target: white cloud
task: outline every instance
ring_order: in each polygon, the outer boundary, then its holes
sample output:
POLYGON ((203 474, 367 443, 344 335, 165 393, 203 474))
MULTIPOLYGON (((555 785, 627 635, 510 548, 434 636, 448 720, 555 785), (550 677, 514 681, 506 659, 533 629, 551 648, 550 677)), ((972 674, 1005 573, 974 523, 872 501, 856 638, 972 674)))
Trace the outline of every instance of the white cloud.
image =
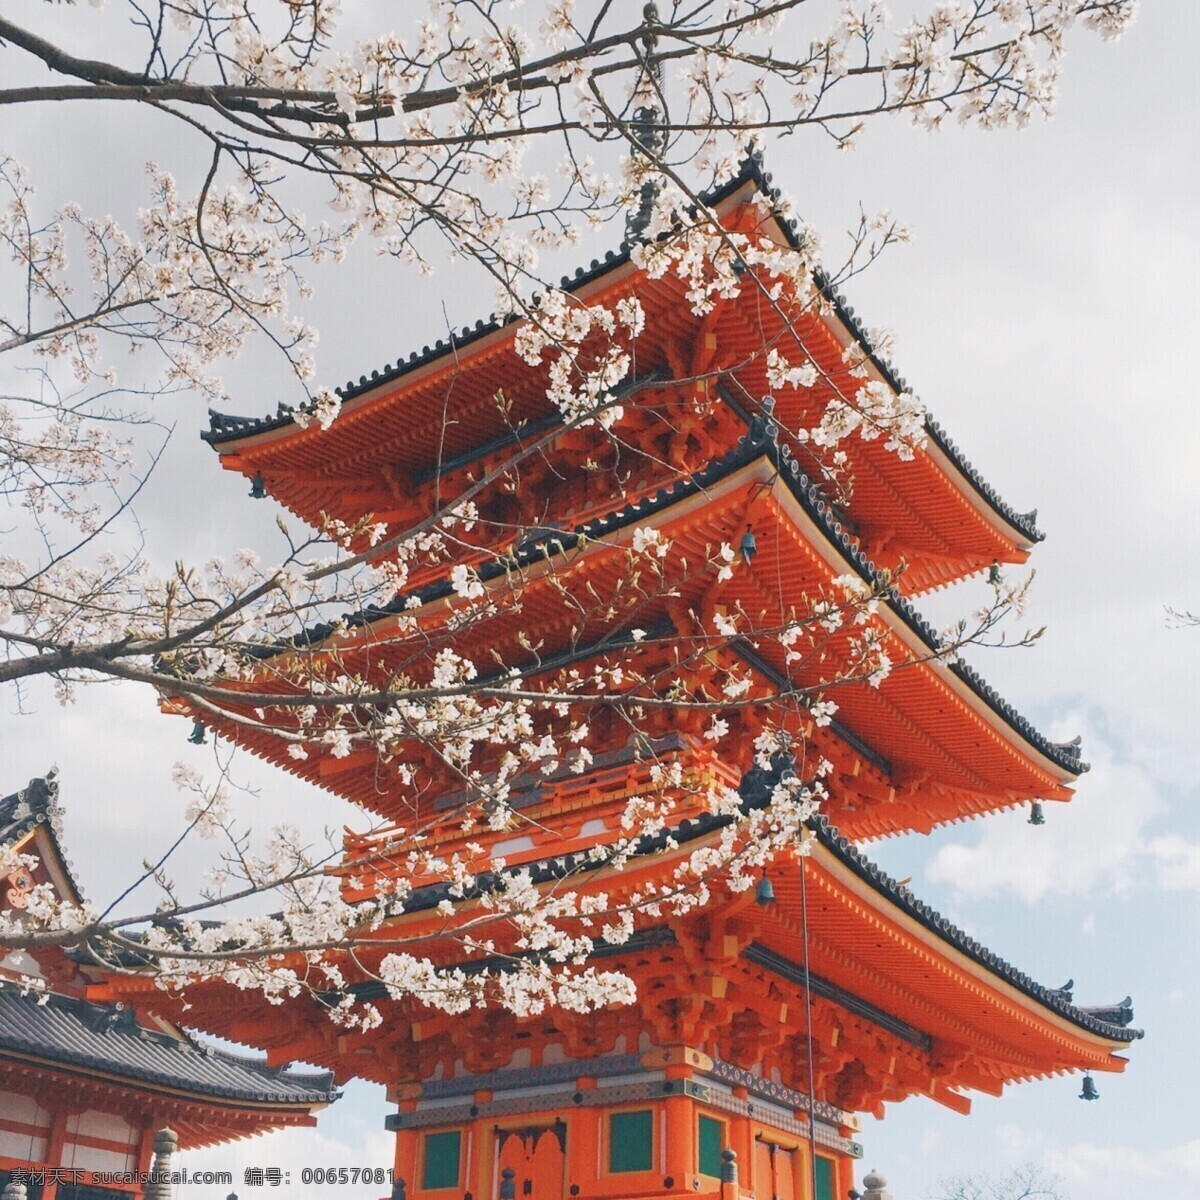
POLYGON ((1035 1163, 1064 1182, 1067 1195, 1095 1200, 1121 1200, 1169 1194, 1191 1194, 1188 1184, 1200 1179, 1200 1137, 1172 1146, 1129 1145, 1083 1141, 1054 1145, 1050 1134, 1044 1129, 1032 1130, 1006 1123, 994 1131, 1003 1159, 1010 1164, 1035 1163))
POLYGON ((1061 1150, 1047 1150, 1043 1155, 1043 1162, 1047 1169, 1061 1176, 1074 1194, 1086 1195, 1092 1200, 1126 1200, 1130 1196, 1145 1196, 1192 1190, 1187 1185, 1200 1179, 1200 1137, 1167 1150, 1151 1150, 1123 1145, 1076 1143, 1061 1150))
POLYGON ((1152 839, 1149 844, 1149 851, 1154 856, 1157 866, 1157 878, 1162 887, 1173 890, 1191 890, 1200 891, 1200 844, 1190 843, 1176 833, 1152 839))
MULTIPOLYGON (((1097 729, 1084 732, 1092 769, 1079 783, 1077 796, 1069 805, 1045 804, 1046 825, 1030 827, 1025 809, 1000 815, 982 824, 973 843, 955 841, 941 847, 932 859, 928 876, 936 882, 949 884, 962 894, 977 898, 1012 893, 1031 904, 1050 894, 1082 894, 1098 889, 1125 894, 1150 851, 1142 834, 1143 826, 1160 809, 1156 782, 1147 768, 1137 763, 1118 760, 1097 729)), ((1075 719, 1075 727, 1087 722, 1075 719)))

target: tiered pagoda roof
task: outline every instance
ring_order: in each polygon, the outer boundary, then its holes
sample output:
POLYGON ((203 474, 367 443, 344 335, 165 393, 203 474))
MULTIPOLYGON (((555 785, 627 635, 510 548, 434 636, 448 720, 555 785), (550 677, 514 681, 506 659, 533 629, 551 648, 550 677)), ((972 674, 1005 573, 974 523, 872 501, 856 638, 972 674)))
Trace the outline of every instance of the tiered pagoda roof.
MULTIPOLYGON (((636 378, 623 386, 627 441, 647 447, 619 484, 587 479, 597 443, 586 431, 566 430, 546 399, 544 369, 517 367, 512 322, 485 322, 342 388, 343 410, 331 429, 302 428, 289 409, 263 420, 215 415, 206 436, 225 466, 255 480, 293 512, 317 525, 324 514, 353 524, 368 515, 394 532, 407 528, 539 438, 561 468, 558 476, 481 494, 478 542, 461 535, 456 561, 474 565, 494 601, 516 577, 520 602, 454 637, 455 650, 472 653, 472 639, 541 686, 552 686, 569 641, 576 662, 604 661, 632 627, 667 621, 687 641, 677 610, 714 604, 710 586, 680 582, 674 613, 660 603, 583 632, 546 577, 552 572, 601 593, 635 526, 652 525, 698 554, 722 540, 737 544, 750 507, 787 536, 762 539, 756 573, 739 572, 723 598, 761 614, 763 628, 789 620, 789 597, 828 587, 838 575, 855 575, 887 594, 881 617, 897 662, 910 663, 879 687, 837 686, 834 733, 802 730, 840 769, 845 787, 833 789, 829 813, 846 834, 858 839, 937 825, 1035 799, 1065 799, 1084 765, 1078 747, 1046 739, 962 661, 939 661, 940 639, 906 599, 1001 562, 1022 562, 1041 535, 1033 520, 1005 503, 931 418, 926 442, 907 463, 877 440, 845 439, 853 496, 844 497, 794 431, 815 422, 835 391, 859 388, 845 352, 857 346, 867 375, 899 393, 906 384, 873 350, 861 323, 828 278, 817 278, 822 303, 793 316, 793 329, 825 380, 812 389, 779 389, 769 410, 753 398, 766 395, 765 349, 788 328, 776 306, 759 306, 750 322, 743 302, 722 299, 705 318, 693 318, 677 278, 648 279, 625 248, 562 282, 581 302, 606 304, 636 293, 648 316, 636 348, 636 378), (543 641, 536 665, 519 648, 521 630, 536 627, 543 641), (780 580, 786 596, 763 593, 767 576, 780 580), (554 496, 553 529, 537 506, 554 496), (521 530, 517 545, 504 545, 505 530, 521 530)), ((238 705, 237 691, 295 691, 287 673, 326 654, 365 679, 384 679, 402 663, 420 676, 417 646, 459 612, 444 561, 412 562, 408 590, 391 603, 314 628, 287 647, 263 647, 262 674, 250 684, 230 684, 228 709, 247 717, 262 701, 238 705), (400 612, 420 623, 419 637, 395 631, 400 612)), ((204 712, 206 723, 280 766, 393 820, 412 813, 368 749, 337 760, 315 748, 299 763, 271 734, 204 712)), ((796 247, 799 229, 754 204, 756 194, 775 195, 760 163, 751 159, 738 177, 705 199, 727 228, 796 247)), ((749 665, 765 688, 797 683, 816 692, 819 676, 791 679, 777 653, 747 645, 707 647, 710 663, 749 665)), ((167 697, 168 709, 189 712, 185 702, 167 697)))
MULTIPOLYGON (((262 478, 268 490, 286 507, 313 525, 323 512, 349 522, 368 514, 401 526, 410 517, 409 496, 430 483, 504 443, 545 431, 554 420, 535 370, 519 383, 511 370, 513 322, 481 322, 340 389, 343 410, 333 429, 301 429, 287 407, 267 419, 213 414, 205 438, 219 451, 224 467, 262 478), (455 421, 443 424, 444 389, 453 378, 455 421), (501 417, 493 398, 502 389, 511 408, 501 417)), ((854 477, 853 534, 866 552, 889 568, 903 559, 909 564, 901 588, 916 594, 1001 562, 1022 562, 1041 535, 1033 513, 1019 513, 989 485, 934 419, 927 419, 928 442, 912 463, 902 463, 878 441, 847 439, 848 471, 854 477)), ((640 373, 679 379, 701 376, 725 381, 716 391, 732 406, 767 393, 763 351, 786 327, 776 311, 757 312, 751 322, 737 301, 720 303, 706 319, 691 317, 678 279, 647 280, 631 263, 628 246, 563 279, 562 286, 580 300, 595 304, 635 287, 647 313, 647 327, 636 345, 640 373)), ((793 394, 779 397, 780 426, 793 430, 818 416, 835 388, 855 390, 859 384, 842 358, 847 346, 861 346, 870 376, 901 392, 906 382, 873 351, 861 322, 827 278, 817 277, 825 308, 795 318, 795 330, 829 384, 811 389, 803 401, 793 394)), ((726 224, 796 246, 801 233, 787 220, 751 215, 754 194, 774 195, 769 175, 751 158, 737 178, 704 199, 726 224)), ((692 447, 695 467, 706 461, 703 448, 692 447)), ((686 460, 687 446, 674 448, 686 460)))
MULTIPOLYGON (((548 1045, 558 1044, 569 1057, 627 1053, 638 1046, 639 1033, 653 1045, 690 1044, 718 1062, 752 1063, 758 1080, 804 1078, 795 1061, 806 1041, 805 992, 811 998, 818 1095, 848 1111, 877 1111, 882 1104, 922 1093, 957 1111, 967 1111, 972 1089, 998 1095, 1007 1083, 1082 1070, 1118 1072, 1126 1067, 1121 1052, 1143 1034, 1132 1027, 1131 1003, 1092 1008, 1075 1005, 1069 991, 1042 986, 922 903, 819 817, 810 823, 815 843, 802 865, 774 865, 768 872, 775 898, 766 907, 750 893, 721 893, 702 912, 642 922, 629 944, 598 947, 596 958, 637 980, 637 1008, 580 1016, 565 1012, 523 1021, 493 1010, 448 1017, 413 1001, 388 1002, 386 986, 368 981, 353 988, 360 1001, 388 1003, 388 1018, 379 1029, 359 1033, 332 1026, 312 995, 287 1001, 262 1023, 254 997, 209 981, 190 989, 189 1002, 210 1030, 230 1037, 254 1037, 273 1061, 300 1054, 345 1076, 360 1076, 397 1087, 446 1077, 465 1067, 473 1077, 497 1069, 517 1044, 531 1049, 535 1068, 548 1045)), ((540 888, 602 889, 618 901, 694 848, 716 838, 730 819, 704 815, 646 840, 620 873, 589 862, 585 854, 559 855, 523 865, 540 888)), ((465 896, 454 896, 445 883, 416 889, 402 914, 377 932, 382 952, 394 939, 419 939, 440 966, 502 972, 510 954, 502 919, 487 934, 495 939, 497 958, 465 961, 445 932, 445 901, 451 900, 463 921, 481 916, 478 897, 497 882, 485 874, 465 896)), ((112 978, 89 994, 169 1013, 181 1002, 135 975, 112 978)), ((758 771, 742 781, 747 808, 764 803, 774 777, 758 771)), ((369 943, 355 952, 360 964, 377 961, 369 943)))
MULTIPOLYGON (((478 487, 479 522, 445 555, 414 559, 403 595, 257 651, 254 677, 221 684, 220 715, 166 694, 164 705, 382 817, 382 828, 347 836, 339 872, 348 901, 368 900, 402 870, 413 887, 402 913, 367 931, 342 965, 358 999, 388 1006, 375 1028, 341 1028, 328 1020, 329 997, 300 993, 264 1015, 262 999, 207 979, 187 992, 207 1031, 262 1047, 273 1064, 298 1058, 393 1087, 396 1132, 549 1109, 542 1085, 568 1090, 564 1104, 597 1105, 668 1096, 686 1066, 714 1087, 687 1094, 746 1116, 747 1093, 781 1106, 775 1128, 796 1132, 804 1108, 847 1137, 845 1115, 921 1093, 962 1112, 972 1090, 998 1095, 1006 1083, 1082 1070, 1121 1071, 1133 1039, 1131 1003, 1081 1008, 1066 989, 1044 988, 959 930, 864 858, 854 843, 1045 799, 1066 800, 1085 765, 1077 745, 1051 742, 945 648, 910 599, 1000 563, 1022 563, 1041 534, 1032 517, 1005 504, 933 420, 909 463, 874 439, 846 438, 848 493, 803 439, 834 395, 858 391, 863 376, 898 393, 906 389, 827 278, 816 280, 821 303, 795 312, 726 297, 701 319, 692 315, 679 279, 647 277, 624 249, 563 282, 580 302, 609 305, 636 294, 647 315, 619 425, 628 471, 595 465, 602 434, 567 427, 546 398, 546 368, 517 365, 512 322, 484 323, 342 389, 342 413, 330 429, 302 428, 289 410, 263 420, 214 415, 207 435, 226 469, 239 471, 306 521, 380 522, 393 535, 429 519, 444 501, 478 487), (394 1000, 377 974, 390 948, 417 946, 436 966, 498 976, 530 951, 487 896, 501 881, 486 869, 465 893, 400 865, 418 827, 423 848, 468 854, 463 776, 414 738, 337 753, 312 744, 298 761, 269 729, 325 670, 364 682, 361 708, 387 704, 388 680, 429 683, 432 655, 445 646, 496 675, 472 683, 478 697, 518 673, 526 695, 566 695, 570 680, 603 679, 603 700, 637 710, 636 730, 599 707, 590 714, 584 770, 530 768, 511 782, 512 827, 473 835, 542 890, 569 888, 637 912, 630 942, 596 946, 594 956, 635 981, 637 1006, 583 1015, 557 1009, 520 1018, 496 1005, 449 1016, 409 994, 394 1000), (643 902, 674 887, 687 855, 717 846, 734 818, 707 811, 711 790, 736 789, 745 815, 768 806, 784 767, 754 767, 752 749, 769 716, 784 729, 801 779, 815 757, 833 764, 806 856, 780 855, 748 891, 708 877, 709 903, 682 911, 643 902), (864 620, 896 666, 886 678, 845 680, 853 632, 830 625, 806 658, 772 636, 849 580, 861 580, 880 602, 864 620), (656 794, 677 803, 661 834, 643 839, 619 871, 591 852, 621 836, 621 811, 667 761, 682 773, 656 794), (787 331, 822 374, 815 387, 768 389, 764 358, 787 331), (636 531, 670 543, 656 588, 622 590, 636 531), (735 676, 746 703, 725 708, 726 735, 706 738, 707 701, 735 676), (463 596, 449 575, 461 563, 476 570, 484 596, 463 596), (487 929, 488 956, 468 957, 455 931, 487 929), (750 548, 718 578, 713 548, 748 544, 750 548), (836 720, 815 720, 812 703, 827 692, 837 703, 836 720), (413 767, 421 788, 402 781, 392 759, 413 767), (504 478, 514 455, 524 455, 520 477, 504 478)), ((797 247, 801 233, 754 202, 771 182, 756 162, 707 201, 727 229, 797 247)), ((89 997, 175 1017, 181 1001, 135 971, 93 986, 89 997)), ((470 764, 480 782, 498 768, 500 749, 483 744, 470 764)), ((535 722, 560 717, 535 699, 535 722)))
MULTIPOLYGON (((704 609, 719 594, 727 608, 760 613, 763 628, 778 628, 790 619, 784 598, 764 594, 760 580, 769 580, 791 596, 829 587, 836 578, 854 574, 886 595, 880 618, 895 646, 893 659, 910 663, 879 686, 839 684, 831 692, 840 709, 832 734, 806 730, 854 782, 832 792, 830 813, 847 834, 859 838, 919 829, 1036 799, 1067 799, 1073 780, 1086 768, 1077 744, 1055 744, 1039 732, 966 664, 939 660, 939 637, 904 597, 892 593, 793 454, 757 419, 731 450, 696 472, 582 524, 531 534, 509 558, 482 561, 478 576, 502 597, 518 577, 520 602, 453 636, 457 650, 470 654, 478 640, 483 656, 498 656, 551 687, 560 670, 618 652, 627 663, 655 654, 654 621, 670 620, 669 602, 646 603, 627 621, 624 643, 619 621, 599 623, 592 634, 578 628, 578 612, 562 603, 557 581, 577 578, 598 598, 612 584, 634 528, 657 527, 695 561, 720 540, 737 542, 750 503, 761 527, 789 530, 788 538, 763 537, 753 570, 740 567, 721 593, 692 579, 675 586, 676 608, 704 609), (521 632, 536 627, 544 643, 536 667, 520 644, 521 632), (629 646, 626 632, 636 623, 652 631, 642 646, 629 646), (554 652, 574 642, 569 656, 554 652)), ((401 596, 391 605, 348 617, 339 627, 317 627, 289 647, 276 647, 248 691, 293 690, 283 679, 290 663, 334 652, 342 669, 381 679, 412 662, 424 640, 461 609, 444 577, 401 596), (421 623, 420 634, 396 633, 398 613, 421 623)), ((316 753, 298 763, 281 740, 205 713, 214 728, 284 768, 393 820, 409 802, 382 782, 375 754, 366 750, 338 760, 316 753)), ((710 658, 751 667, 767 691, 789 684, 781 651, 766 638, 755 651, 747 642, 712 647, 710 658)), ((237 684, 231 685, 228 708, 238 710, 237 684)), ((811 677, 796 680, 816 691, 822 680, 811 677)), ((248 715, 259 700, 240 705, 248 715)), ((669 727, 681 729, 678 713, 669 727)))

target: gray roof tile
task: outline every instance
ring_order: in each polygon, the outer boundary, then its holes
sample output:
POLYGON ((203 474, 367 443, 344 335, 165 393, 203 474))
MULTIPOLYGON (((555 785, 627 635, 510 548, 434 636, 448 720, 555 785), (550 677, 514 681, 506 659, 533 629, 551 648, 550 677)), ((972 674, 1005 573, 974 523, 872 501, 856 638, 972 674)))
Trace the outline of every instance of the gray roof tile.
POLYGON ((331 1102, 337 1097, 331 1072, 303 1074, 205 1046, 191 1039, 140 1028, 126 1009, 53 994, 46 999, 33 993, 26 995, 12 984, 0 987, 0 1058, 7 1052, 32 1056, 64 1066, 97 1070, 129 1080, 155 1084, 219 1099, 306 1106, 331 1102))

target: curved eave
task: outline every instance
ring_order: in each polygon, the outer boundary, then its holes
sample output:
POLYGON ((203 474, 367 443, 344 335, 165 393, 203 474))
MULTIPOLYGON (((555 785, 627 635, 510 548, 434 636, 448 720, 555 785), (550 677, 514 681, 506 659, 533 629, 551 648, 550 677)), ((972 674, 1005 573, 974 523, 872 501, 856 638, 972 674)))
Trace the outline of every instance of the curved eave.
MULTIPOLYGON (((344 406, 339 421, 350 423, 367 416, 377 401, 385 401, 398 382, 414 385, 425 375, 442 369, 451 357, 457 366, 464 354, 474 357, 508 338, 513 319, 481 321, 398 362, 337 388, 344 406)), ((929 440, 925 452, 963 499, 992 525, 998 535, 1022 554, 1045 536, 1036 526, 1034 513, 1022 514, 1005 502, 931 416, 925 421, 929 440)), ((211 425, 201 436, 223 455, 234 455, 286 437, 321 435, 319 430, 300 430, 289 408, 272 417, 254 418, 210 413, 211 425)), ((908 391, 907 382, 871 346, 865 329, 843 296, 827 277, 818 273, 817 282, 846 343, 855 342, 864 350, 871 370, 894 392, 908 391)), ((749 159, 735 179, 703 197, 706 204, 719 211, 727 211, 748 200, 758 190, 778 201, 780 195, 758 157, 749 159)), ((602 280, 610 286, 623 267, 633 271, 628 244, 561 279, 560 288, 575 294, 602 280)), ((782 240, 793 246, 799 245, 800 231, 792 221, 774 218, 782 240)))
MULTIPOLYGON (((751 892, 714 888, 712 902, 693 917, 703 923, 716 916, 739 940, 738 957, 777 973, 794 995, 805 995, 804 913, 808 914, 812 968, 811 995, 852 1015, 856 1047, 880 1047, 886 1063, 890 1037, 898 1037, 928 1056, 932 1074, 906 1074, 889 1100, 925 1093, 959 1111, 970 1103, 954 1089, 981 1090, 997 1095, 1004 1085, 1081 1070, 1121 1072, 1127 1064, 1121 1054, 1142 1032, 1098 1017, 1054 989, 1044 988, 919 901, 856 850, 819 816, 808 822, 816 841, 801 864, 785 853, 766 869, 775 889, 775 902, 760 906, 751 892), (871 1025, 884 1042, 871 1041, 871 1025)), ((602 892, 617 905, 652 882, 671 877, 682 858, 722 838, 733 817, 706 813, 643 839, 621 870, 592 861, 586 852, 565 853, 508 869, 528 872, 532 886, 559 893, 565 884, 585 895, 602 892)), ((464 894, 451 894, 450 883, 418 886, 407 898, 405 912, 388 919, 376 932, 384 948, 395 936, 420 940, 433 961, 445 968, 503 970, 515 948, 502 936, 495 955, 465 962, 442 906, 448 901, 461 921, 470 923, 499 879, 485 874, 464 894)), ((297 1032, 316 1012, 293 1010, 294 1024, 280 1026, 270 1007, 216 981, 207 981, 189 994, 193 1009, 214 1032, 237 1027, 269 1051, 291 1050, 297 1032)), ((649 952, 681 946, 683 930, 673 923, 641 925, 627 944, 596 944, 592 956, 635 974, 649 952)), ((369 1078, 381 1077, 370 1040, 345 1051, 335 1029, 323 1027, 316 1037, 302 1039, 306 1055, 343 1069, 369 1078)), ((163 998, 150 976, 122 974, 101 987, 106 997, 128 996, 135 1005, 163 998)), ((772 772, 750 772, 742 781, 743 812, 768 806, 783 763, 772 772)), ((404 1039, 422 1017, 419 1002, 401 999, 391 1011, 404 1039)), ((364 978, 352 988, 361 1001, 389 1003, 386 984, 364 978)))
MULTIPOLYGON (((1143 1036, 1141 1031, 1101 1021, 979 945, 864 858, 819 817, 808 823, 818 840, 804 869, 809 871, 809 914, 813 932, 814 972, 936 1042, 965 1044, 1003 1068, 998 1082, 1013 1082, 1082 1069, 1122 1072, 1127 1062, 1118 1053, 1143 1036), (885 950, 845 946, 831 957, 819 945, 848 920, 871 940, 882 937, 885 950), (892 983, 883 990, 863 991, 864 970, 892 983), (834 900, 833 910, 814 904, 812 888, 834 900)), ((567 879, 584 894, 597 889, 617 900, 672 870, 682 856, 719 838, 730 818, 707 815, 648 839, 621 871, 591 863, 585 854, 559 856, 523 866, 539 889, 560 889, 567 879)), ((801 928, 801 872, 793 861, 780 859, 768 871, 777 895, 776 904, 761 909, 744 894, 719 896, 706 912, 728 910, 729 921, 748 921, 757 942, 782 944, 796 963, 796 931, 801 928)), ((447 938, 441 906, 448 899, 467 921, 480 903, 477 893, 453 897, 446 883, 417 888, 408 898, 406 912, 386 921, 379 935, 423 938, 433 959, 448 968, 463 965, 455 941, 447 938)), ((232 1011, 222 1003, 230 989, 208 985, 193 997, 196 1009, 218 1028, 232 1021, 264 1020, 262 1007, 253 1017, 240 1000, 232 1011)), ((595 958, 638 957, 639 945, 674 945, 676 937, 668 925, 642 928, 629 946, 598 944, 595 958)), ((112 980, 111 992, 138 999, 156 991, 149 978, 122 976, 112 980)), ((386 986, 371 980, 353 988, 363 1001, 386 1000, 386 986)), ((502 958, 472 961, 472 969, 502 968, 502 958)), ((957 1067, 945 1068, 949 1086, 980 1086, 953 1078, 957 1067)), ((334 1061, 332 1042, 322 1060, 334 1061)), ((263 1024, 264 1045, 273 1036, 263 1024)))
POLYGON ((1015 993, 1036 1003, 1052 1020, 1093 1036, 1113 1051, 1123 1049, 1144 1036, 1144 1031, 1105 1022, 1068 1000, 1062 992, 1042 985, 971 937, 888 875, 822 818, 818 816, 811 824, 818 841, 847 873, 863 883, 873 894, 886 900, 914 931, 920 930, 926 940, 931 938, 1015 993))
MULTIPOLYGON (((677 481, 654 495, 575 530, 595 544, 623 534, 631 524, 657 517, 665 518, 674 506, 699 495, 708 497, 718 485, 730 485, 740 471, 762 465, 764 484, 779 478, 818 536, 813 544, 823 545, 834 576, 852 572, 874 587, 880 586, 880 573, 836 519, 828 504, 787 450, 771 439, 761 425, 756 425, 733 451, 688 479, 677 481)), ((1087 769, 1076 745, 1053 743, 966 664, 935 661, 931 665, 953 691, 1007 740, 1019 742, 1025 754, 1063 785, 1071 782, 1087 769)), ((886 602, 890 623, 920 654, 934 654, 940 647, 938 635, 909 601, 893 592, 886 602)), ((546 558, 549 538, 528 542, 511 564, 497 562, 484 565, 479 574, 484 583, 503 576, 509 564, 526 569, 546 558)), ((403 595, 391 606, 351 617, 351 624, 360 628, 391 619, 397 612, 408 611, 403 595)), ((444 581, 415 592, 423 606, 446 600, 452 592, 444 581)), ((333 632, 330 626, 318 626, 309 631, 297 645, 313 649, 333 632)), ((552 536, 570 544, 574 537, 563 532, 552 536)))
MULTIPOLYGON (((1044 539, 1044 533, 1036 527, 1036 513, 1019 513, 1003 499, 946 434, 939 422, 927 414, 926 429, 932 441, 945 457, 946 463, 961 482, 963 495, 971 495, 1002 522, 1002 527, 1027 547, 1044 539)), ((816 280, 823 296, 830 304, 846 334, 861 348, 880 379, 895 393, 910 391, 907 382, 888 361, 877 354, 855 310, 829 278, 821 271, 816 280)), ((729 190, 730 197, 751 184, 768 196, 777 208, 782 198, 759 154, 748 159, 741 176, 729 190)), ((777 217, 775 221, 789 245, 795 248, 800 244, 801 233, 795 221, 777 217)))
MULTIPOLYGON (((854 891, 875 913, 906 932, 915 934, 941 957, 1015 1003, 1059 1035, 1088 1044, 1110 1064, 1107 1069, 1123 1071, 1125 1060, 1111 1057, 1145 1035, 1143 1030, 1107 1023, 1067 999, 1060 991, 1044 986, 972 938, 931 907, 923 903, 871 861, 819 814, 806 823, 818 842, 810 857, 817 867, 854 891)), ((698 846, 717 840, 730 819, 706 815, 687 821, 649 840, 622 871, 591 865, 585 852, 522 864, 520 870, 530 872, 532 882, 539 887, 561 887, 564 879, 584 879, 612 894, 635 890, 649 873, 659 872, 698 846)), ((400 923, 436 910, 445 900, 471 907, 477 902, 473 896, 461 901, 452 896, 448 885, 439 884, 416 889, 409 897, 406 914, 394 919, 400 923)), ((780 896, 786 869, 777 864, 768 870, 780 896)), ((620 947, 610 947, 601 952, 619 954, 620 947)))
POLYGON ((93 1064, 68 1061, 32 1052, 24 1052, 0 1046, 0 1063, 9 1062, 36 1067, 46 1072, 93 1081, 141 1095, 159 1096, 183 1104, 203 1106, 214 1110, 256 1116, 269 1123, 273 1117, 279 1123, 309 1116, 321 1111, 337 1098, 336 1094, 312 1100, 294 1101, 263 1100, 239 1097, 228 1097, 128 1075, 93 1064))
POLYGON ((52 1064, 57 1071, 114 1082, 135 1091, 146 1091, 232 1110, 307 1114, 332 1102, 337 1096, 329 1074, 305 1075, 277 1071, 256 1060, 193 1045, 190 1041, 142 1029, 110 1028, 103 1033, 89 1023, 106 1010, 88 1001, 52 994, 48 998, 16 993, 11 987, 0 992, 0 1061, 52 1064))
MULTIPOLYGON (((343 406, 338 420, 363 416, 376 402, 389 398, 387 390, 400 381, 410 386, 447 365, 447 360, 468 353, 473 358, 493 346, 507 342, 518 317, 481 321, 401 359, 334 389, 343 406)), ((229 452, 222 448, 237 442, 238 447, 256 447, 285 436, 308 434, 313 437, 321 436, 317 429, 302 430, 294 421, 294 409, 282 408, 275 416, 258 418, 237 416, 210 411, 210 429, 201 432, 201 438, 223 454, 229 452)), ((631 268, 629 246, 623 246, 619 252, 608 251, 602 259, 594 259, 588 269, 580 268, 560 280, 559 289, 575 294, 602 280, 608 285, 617 282, 617 278, 606 278, 624 267, 631 268)))

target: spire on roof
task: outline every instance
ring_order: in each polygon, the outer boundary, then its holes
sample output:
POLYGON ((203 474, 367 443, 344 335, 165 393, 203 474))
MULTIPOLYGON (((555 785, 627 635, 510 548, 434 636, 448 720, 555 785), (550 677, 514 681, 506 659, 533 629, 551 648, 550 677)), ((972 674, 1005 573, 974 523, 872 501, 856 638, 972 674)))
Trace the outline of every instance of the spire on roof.
MULTIPOLYGON (((635 143, 633 153, 635 159, 644 155, 659 156, 666 147, 664 83, 661 57, 656 53, 658 38, 654 32, 648 32, 641 42, 645 58, 645 74, 653 94, 649 104, 644 104, 633 112, 629 128, 635 143)), ((637 207, 627 212, 625 234, 627 243, 639 242, 644 238, 662 181, 655 175, 644 181, 641 187, 637 207)), ((643 9, 644 23, 649 31, 659 24, 658 5, 651 0, 643 9)))

